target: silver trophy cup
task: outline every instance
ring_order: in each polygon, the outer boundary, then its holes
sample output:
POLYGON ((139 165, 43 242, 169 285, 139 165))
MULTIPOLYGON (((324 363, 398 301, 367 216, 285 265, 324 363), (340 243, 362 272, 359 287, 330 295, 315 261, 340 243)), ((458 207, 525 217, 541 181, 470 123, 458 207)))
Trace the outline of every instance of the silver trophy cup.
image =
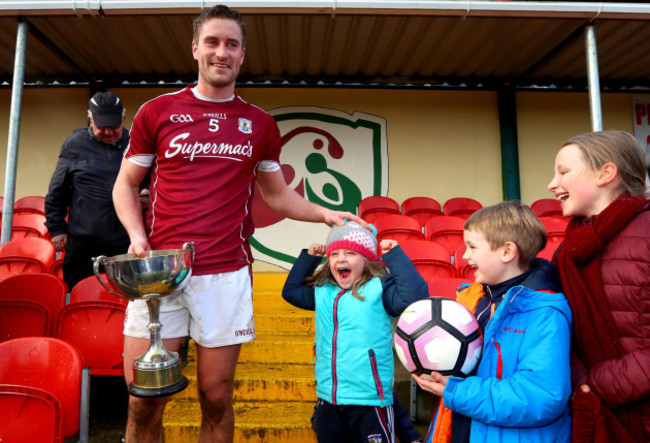
POLYGON ((101 256, 93 258, 94 272, 101 284, 115 296, 129 300, 144 299, 148 306, 150 319, 149 326, 151 344, 145 354, 135 359, 133 370, 133 381, 128 387, 130 394, 139 397, 157 397, 168 396, 187 388, 188 380, 182 373, 182 363, 178 353, 167 351, 163 345, 160 332, 162 326, 159 321, 160 299, 167 296, 188 282, 195 253, 193 242, 186 242, 181 249, 169 250, 147 251, 146 257, 139 257, 134 253, 118 255, 111 257, 101 256), (100 265, 104 266, 108 285, 100 278, 100 265))

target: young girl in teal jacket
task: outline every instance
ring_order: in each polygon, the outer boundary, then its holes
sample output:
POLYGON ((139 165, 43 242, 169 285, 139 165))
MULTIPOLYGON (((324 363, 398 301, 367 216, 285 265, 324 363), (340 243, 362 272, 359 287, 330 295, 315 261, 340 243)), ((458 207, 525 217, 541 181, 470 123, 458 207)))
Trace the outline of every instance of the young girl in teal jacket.
POLYGON ((394 442, 392 395, 393 383, 392 320, 414 301, 428 296, 427 284, 395 241, 385 239, 381 244, 382 258, 389 271, 388 273, 377 258, 377 242, 374 234, 353 221, 341 226, 333 226, 325 245, 313 245, 307 250, 303 250, 288 277, 283 290, 283 297, 294 306, 315 311, 315 348, 316 362, 315 371, 318 401, 312 420, 319 442, 370 441, 394 442), (327 262, 314 274, 323 257, 327 255, 327 262))

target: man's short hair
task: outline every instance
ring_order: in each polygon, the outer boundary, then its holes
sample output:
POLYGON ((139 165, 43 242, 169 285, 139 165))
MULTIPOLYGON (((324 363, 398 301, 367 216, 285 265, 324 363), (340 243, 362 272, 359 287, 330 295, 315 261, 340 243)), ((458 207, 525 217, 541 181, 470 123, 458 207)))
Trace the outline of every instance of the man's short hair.
POLYGON ((206 21, 216 18, 230 19, 235 21, 240 27, 242 34, 242 47, 246 47, 246 24, 239 12, 224 5, 216 5, 211 8, 205 10, 194 20, 193 27, 193 41, 198 43, 198 38, 202 27, 206 21))
POLYGON ((491 247, 495 249, 510 241, 516 244, 519 254, 519 260, 518 264, 521 269, 528 270, 532 265, 538 253, 546 246, 548 235, 545 227, 529 207, 517 201, 507 201, 477 210, 467 219, 464 225, 464 230, 481 232, 486 238, 491 247))

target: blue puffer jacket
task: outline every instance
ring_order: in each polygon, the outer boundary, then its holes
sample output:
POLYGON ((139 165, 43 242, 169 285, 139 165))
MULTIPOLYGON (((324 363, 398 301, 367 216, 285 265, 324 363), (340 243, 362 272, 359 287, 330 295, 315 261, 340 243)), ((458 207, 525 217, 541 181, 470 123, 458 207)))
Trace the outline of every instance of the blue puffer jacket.
POLYGON ((303 250, 288 276, 283 291, 283 297, 294 306, 316 311, 315 325, 316 331, 316 365, 317 397, 330 403, 339 405, 388 406, 392 405, 393 374, 394 366, 392 347, 392 320, 413 302, 428 296, 428 286, 400 247, 396 247, 381 257, 392 273, 382 279, 374 278, 365 284, 358 292, 365 300, 360 300, 352 295, 350 290, 344 290, 330 283, 315 288, 304 286, 304 279, 312 274, 321 261, 320 257, 309 255, 303 250))
POLYGON ((571 388, 569 354, 572 319, 568 303, 563 293, 551 293, 533 290, 523 286, 510 288, 485 329, 483 353, 476 375, 465 379, 454 377, 450 378, 443 394, 445 405, 452 410, 472 418, 470 442, 569 442, 571 438, 571 421, 568 404, 571 388))

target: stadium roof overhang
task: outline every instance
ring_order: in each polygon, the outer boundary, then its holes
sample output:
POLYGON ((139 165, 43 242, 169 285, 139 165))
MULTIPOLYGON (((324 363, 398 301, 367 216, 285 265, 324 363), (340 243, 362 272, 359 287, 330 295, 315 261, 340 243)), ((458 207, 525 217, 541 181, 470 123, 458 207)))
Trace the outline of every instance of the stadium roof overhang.
MULTIPOLYGON (((239 79, 240 84, 295 85, 332 85, 498 88, 504 84, 522 87, 534 86, 581 89, 587 86, 584 28, 588 24, 594 24, 601 88, 615 90, 650 86, 650 3, 461 1, 349 0, 252 1, 234 0, 226 4, 243 12, 248 25, 247 57, 239 79)), ((196 65, 190 50, 192 21, 201 9, 217 3, 200 0, 6 0, 0 3, 0 86, 10 87, 13 76, 15 46, 20 21, 27 25, 24 71, 25 84, 37 86, 102 83, 107 86, 173 83, 189 83, 196 80, 196 65)))

